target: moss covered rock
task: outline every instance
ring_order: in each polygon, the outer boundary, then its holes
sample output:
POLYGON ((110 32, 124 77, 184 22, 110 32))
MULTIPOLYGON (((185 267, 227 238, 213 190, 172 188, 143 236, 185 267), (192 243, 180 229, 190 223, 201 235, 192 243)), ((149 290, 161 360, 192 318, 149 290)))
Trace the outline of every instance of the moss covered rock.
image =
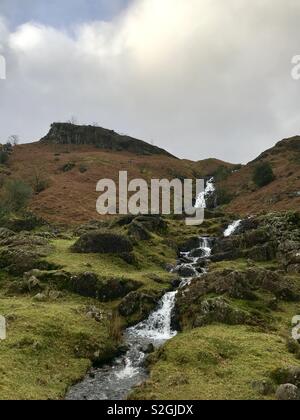
POLYGON ((80 237, 78 241, 74 244, 72 248, 73 252, 82 253, 102 253, 121 254, 128 253, 133 251, 133 246, 129 238, 124 235, 108 232, 97 231, 93 231, 85 234, 80 237))

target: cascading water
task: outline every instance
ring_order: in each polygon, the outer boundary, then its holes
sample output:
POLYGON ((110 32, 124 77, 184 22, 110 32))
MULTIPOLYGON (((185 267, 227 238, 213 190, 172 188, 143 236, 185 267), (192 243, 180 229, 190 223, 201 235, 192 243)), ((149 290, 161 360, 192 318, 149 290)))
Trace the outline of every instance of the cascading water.
POLYGON ((206 209, 207 207, 207 200, 211 195, 215 193, 216 189, 215 190, 214 178, 212 177, 207 181, 206 186, 204 192, 201 192, 197 198, 196 201, 195 208, 202 208, 206 209))
POLYGON ((224 233, 224 237, 231 237, 229 236, 233 235, 240 225, 242 221, 243 220, 238 220, 236 221, 235 221, 231 224, 228 227, 225 231, 224 233))
MULTIPOLYGON (((162 298, 157 308, 146 320, 141 322, 135 326, 127 329, 124 335, 125 344, 128 348, 126 354, 115 359, 112 365, 97 369, 93 369, 87 377, 80 383, 71 388, 66 398, 68 400, 120 400, 125 399, 134 386, 139 385, 147 379, 147 373, 144 366, 149 346, 159 347, 169 340, 176 336, 177 332, 172 329, 172 317, 175 306, 177 291, 173 291, 165 294, 162 298)), ((209 258, 211 254, 211 250, 209 238, 199 238, 199 247, 189 252, 181 253, 179 262, 174 272, 178 269, 189 268, 192 275, 189 277, 182 277, 180 287, 185 287, 196 277, 200 277, 206 270, 198 266, 199 260, 204 260, 209 258), (200 257, 194 255, 200 253, 200 257)))

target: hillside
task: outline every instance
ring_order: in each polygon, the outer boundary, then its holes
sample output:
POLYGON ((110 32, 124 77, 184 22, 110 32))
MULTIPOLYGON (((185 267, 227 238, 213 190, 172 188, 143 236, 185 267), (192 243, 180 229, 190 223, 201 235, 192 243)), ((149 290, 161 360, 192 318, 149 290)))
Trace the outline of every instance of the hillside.
POLYGON ((226 208, 226 211, 243 214, 258 213, 262 211, 270 211, 299 210, 300 206, 300 136, 296 136, 279 142, 272 148, 264 152, 256 159, 237 171, 228 175, 225 179, 219 180, 218 184, 220 191, 226 191, 226 194, 232 199, 230 203, 226 208), (276 179, 268 185, 262 188, 258 188, 253 181, 253 174, 256 166, 264 161, 270 163, 276 179))
POLYGON ((207 159, 198 161, 180 160, 162 149, 139 140, 117 134, 113 131, 97 127, 55 123, 45 137, 38 142, 16 146, 7 163, 1 166, 1 174, 2 182, 9 178, 21 179, 32 186, 36 192, 29 206, 34 213, 51 222, 66 224, 79 224, 99 217, 95 209, 97 194, 95 190, 97 182, 101 179, 108 178, 118 181, 119 170, 127 170, 130 178, 142 178, 149 181, 153 178, 193 178, 204 178, 215 177, 217 188, 217 202, 226 212, 244 215, 266 211, 296 210, 300 208, 300 137, 283 140, 254 160, 245 166, 232 164, 215 159, 207 159), (253 181, 253 174, 256 167, 260 162, 270 162, 275 175, 275 180, 263 188, 257 187, 253 181))
POLYGON ((234 168, 231 164, 212 159, 196 162, 178 159, 161 149, 141 141, 118 135, 114 132, 96 127, 80 127, 67 124, 53 124, 49 133, 39 142, 16 146, 7 164, 2 167, 2 179, 13 178, 20 179, 30 184, 37 191, 31 202, 30 207, 34 213, 51 222, 66 224, 79 224, 99 217, 95 209, 95 205, 98 195, 95 190, 97 182, 101 179, 108 178, 118 181, 119 170, 127 170, 130 178, 142 178, 150 181, 151 178, 194 178, 209 177, 221 167, 234 168), (94 138, 91 133, 95 134, 94 138))

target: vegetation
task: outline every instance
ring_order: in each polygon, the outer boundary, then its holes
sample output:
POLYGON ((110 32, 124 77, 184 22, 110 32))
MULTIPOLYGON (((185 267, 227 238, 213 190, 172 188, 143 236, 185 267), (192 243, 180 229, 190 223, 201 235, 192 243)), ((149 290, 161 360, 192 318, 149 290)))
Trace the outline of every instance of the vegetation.
POLYGON ((276 385, 270 378, 272 371, 283 366, 295 365, 295 358, 287 352, 285 342, 272 333, 262 333, 245 326, 229 326, 216 324, 182 333, 169 342, 151 357, 151 377, 147 383, 133 392, 129 399, 194 400, 240 400, 273 399, 276 385), (267 395, 262 395, 259 391, 259 381, 270 382, 270 387, 266 391, 267 395))
MULTIPOLYGON (((72 295, 66 295, 63 299, 38 303, 29 296, 20 296, 8 298, 1 291, 0 296, 0 313, 5 316, 8 322, 8 339, 0 343, 0 400, 33 399, 63 399, 68 387, 80 379, 91 365, 94 354, 98 352, 98 361, 104 361, 110 358, 116 350, 116 343, 110 335, 108 319, 104 318, 100 323, 87 316, 87 305, 100 305, 92 301, 72 295)), ((103 306, 99 309, 109 314, 109 308, 103 306)))
POLYGON ((271 164, 268 162, 262 162, 264 163, 259 163, 255 168, 253 178, 254 183, 260 188, 265 186, 269 184, 274 181, 275 177, 271 164))
POLYGON ((26 209, 28 203, 32 195, 32 190, 30 186, 19 180, 8 180, 4 185, 1 196, 1 212, 2 216, 9 215, 9 213, 19 213, 26 209))

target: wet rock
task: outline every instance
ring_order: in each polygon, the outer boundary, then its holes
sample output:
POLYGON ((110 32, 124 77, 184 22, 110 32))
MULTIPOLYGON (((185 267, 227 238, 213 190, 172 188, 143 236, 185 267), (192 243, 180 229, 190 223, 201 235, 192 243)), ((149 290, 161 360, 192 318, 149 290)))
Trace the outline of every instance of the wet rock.
POLYGON ((150 343, 150 344, 142 346, 141 347, 141 351, 146 354, 150 354, 154 352, 155 350, 155 349, 154 345, 150 343))
POLYGON ((157 297, 143 293, 135 291, 130 293, 124 297, 119 305, 118 309, 121 316, 128 317, 137 314, 142 318, 146 317, 155 307, 157 305, 158 301, 157 297))
POLYGON ((193 237, 191 238, 185 242, 179 245, 179 251, 182 252, 189 252, 197 248, 199 248, 199 237, 193 237))
POLYGON ((291 384, 283 384, 282 386, 281 384, 277 390, 276 395, 277 400, 284 401, 293 401, 300 400, 300 392, 298 388, 295 385, 291 384))
POLYGON ((171 264, 166 264, 165 267, 166 271, 169 272, 173 272, 176 267, 175 265, 171 264))
POLYGON ((180 277, 187 278, 193 277, 197 275, 197 273, 195 269, 192 267, 183 265, 176 268, 175 271, 180 277))
POLYGON ((199 248, 200 249, 197 249, 193 250, 190 254, 191 257, 195 258, 197 257, 201 258, 205 256, 206 255, 204 250, 199 248))
POLYGON ((133 247, 131 242, 126 236, 107 232, 106 234, 101 231, 92 231, 94 232, 87 233, 81 236, 79 240, 76 242, 72 248, 73 252, 84 253, 105 253, 120 254, 129 253, 133 251, 133 247))

